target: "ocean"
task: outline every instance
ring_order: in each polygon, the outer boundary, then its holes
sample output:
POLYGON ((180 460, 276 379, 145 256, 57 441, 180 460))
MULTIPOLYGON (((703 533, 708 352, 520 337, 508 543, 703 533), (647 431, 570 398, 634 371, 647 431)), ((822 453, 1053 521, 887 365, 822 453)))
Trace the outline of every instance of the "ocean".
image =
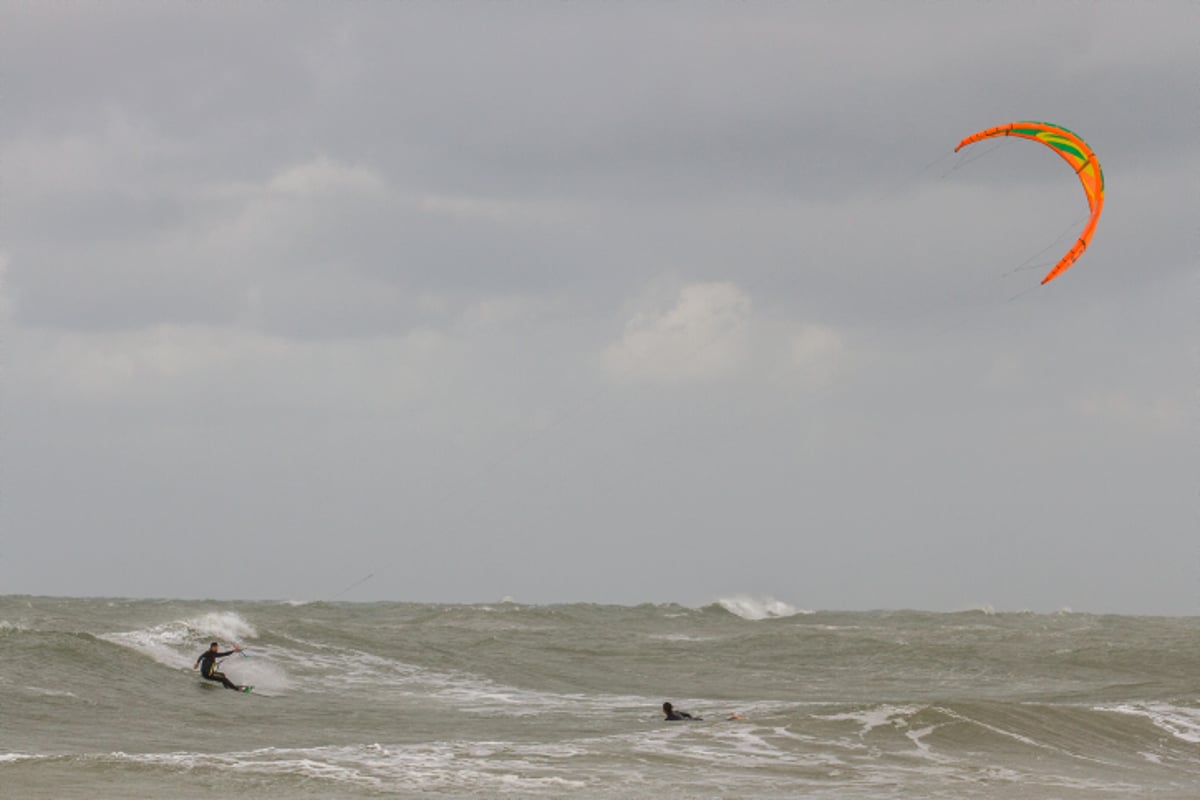
POLYGON ((801 611, 766 597, 729 597, 697 609, 679 605, 330 603, 88 599, 0 596, 0 797, 7 798, 389 798, 445 797, 590 798, 1196 798, 1200 796, 1200 619, 966 611, 957 613, 801 611), (248 695, 203 682, 191 666, 211 640, 242 643, 246 654, 227 657, 221 667, 235 682, 255 685, 248 695), (659 708, 665 700, 703 720, 665 722, 659 708))

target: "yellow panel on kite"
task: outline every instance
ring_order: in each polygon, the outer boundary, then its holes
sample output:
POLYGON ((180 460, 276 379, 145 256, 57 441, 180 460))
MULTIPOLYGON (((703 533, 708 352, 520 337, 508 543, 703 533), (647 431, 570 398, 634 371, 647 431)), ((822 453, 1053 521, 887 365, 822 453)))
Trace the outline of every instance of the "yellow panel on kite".
POLYGON ((1032 121, 1020 121, 983 130, 964 139, 955 147, 955 152, 977 141, 1000 136, 1016 136, 1041 142, 1051 148, 1069 164, 1078 176, 1086 194, 1091 215, 1079 237, 1070 249, 1040 282, 1046 284, 1067 269, 1079 258, 1090 243, 1103 206, 1104 192, 1104 180, 1102 171, 1093 151, 1077 134, 1063 127, 1049 123, 1032 121))

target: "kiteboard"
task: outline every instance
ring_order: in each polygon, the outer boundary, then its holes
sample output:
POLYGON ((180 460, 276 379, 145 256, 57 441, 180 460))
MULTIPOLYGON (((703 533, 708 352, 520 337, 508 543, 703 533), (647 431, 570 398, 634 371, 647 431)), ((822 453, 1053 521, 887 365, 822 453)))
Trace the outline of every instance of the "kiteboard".
MULTIPOLYGON (((203 689, 210 690, 224 689, 221 685, 214 682, 206 681, 201 681, 199 685, 203 689)), ((247 685, 240 687, 239 691, 244 694, 249 694, 255 686, 252 685, 247 685)))

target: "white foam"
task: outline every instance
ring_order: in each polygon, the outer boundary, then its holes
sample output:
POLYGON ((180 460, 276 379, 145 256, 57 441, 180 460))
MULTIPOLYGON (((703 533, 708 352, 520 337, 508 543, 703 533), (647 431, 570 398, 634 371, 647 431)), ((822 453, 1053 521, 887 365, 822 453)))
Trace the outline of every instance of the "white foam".
POLYGON ((623 735, 616 738, 627 740, 626 749, 634 752, 669 757, 672 762, 694 763, 698 768, 706 769, 717 763, 725 768, 742 768, 757 769, 785 767, 789 768, 840 767, 846 763, 833 753, 801 750, 786 746, 794 742, 796 737, 776 735, 779 731, 738 724, 702 726, 685 725, 665 725, 651 732, 623 735), (779 744, 772 742, 771 738, 778 740, 779 744))
POLYGON ((675 642, 698 642, 713 641, 721 639, 723 637, 691 635, 680 633, 673 633, 669 634, 653 634, 648 636, 649 639, 655 640, 675 642))
POLYGON ((931 752, 928 744, 922 740, 935 730, 939 726, 931 725, 920 729, 911 729, 907 731, 905 735, 910 739, 919 750, 925 753, 931 752))
POLYGON ((1124 714, 1148 718, 1154 725, 1179 739, 1193 744, 1200 743, 1200 708, 1184 707, 1161 703, 1131 704, 1095 707, 1094 710, 1124 714))
POLYGON ((562 694, 524 689, 502 684, 465 672, 441 672, 359 650, 305 641, 295 637, 286 637, 314 650, 302 653, 289 649, 264 648, 265 659, 286 666, 294 666, 301 684, 309 681, 320 690, 366 690, 377 696, 381 691, 396 696, 414 696, 442 701, 449 705, 468 707, 475 714, 518 717, 565 711, 575 714, 585 711, 606 714, 622 707, 642 707, 657 708, 662 701, 654 698, 608 695, 562 694))
POLYGON ((174 668, 184 668, 192 666, 188 656, 180 650, 182 644, 180 632, 168 626, 162 626, 156 629, 140 630, 103 634, 98 634, 98 638, 132 649, 150 657, 158 663, 174 668))
POLYGON ((644 697, 607 695, 563 694, 530 690, 503 685, 477 676, 423 673, 419 681, 429 686, 433 696, 454 704, 469 707, 473 713, 488 715, 523 717, 560 711, 569 713, 610 714, 622 707, 637 707, 657 708, 661 701, 644 697))
POLYGON ((301 748, 264 748, 250 751, 213 754, 188 752, 133 754, 119 752, 88 758, 100 761, 129 762, 190 770, 198 768, 225 769, 242 774, 275 775, 295 775, 329 784, 341 784, 377 791, 454 791, 475 793, 496 790, 578 789, 587 785, 585 781, 564 779, 553 773, 561 770, 561 761, 579 755, 577 748, 555 746, 481 742, 461 743, 434 743, 385 747, 379 744, 301 748))
POLYGON ((799 614, 812 614, 812 611, 798 609, 787 603, 766 595, 735 594, 729 597, 720 598, 715 602, 731 613, 748 620, 761 620, 771 618, 780 618, 793 616, 799 614))
POLYGON ((14 753, 0 753, 0 763, 13 762, 46 758, 46 756, 32 754, 14 753))
POLYGON ((251 624, 235 612, 209 612, 182 622, 191 633, 202 634, 201 639, 207 636, 224 641, 238 641, 257 636, 257 631, 251 624))
POLYGON ((78 696, 74 693, 69 691, 52 689, 34 686, 25 686, 26 690, 39 695, 49 697, 64 697, 77 698, 78 696))
POLYGON ((860 738, 876 728, 887 726, 903 728, 908 726, 908 718, 920 711, 920 706, 901 706, 885 704, 859 711, 842 713, 830 715, 814 715, 815 718, 833 721, 850 721, 859 723, 862 727, 859 733, 860 738))

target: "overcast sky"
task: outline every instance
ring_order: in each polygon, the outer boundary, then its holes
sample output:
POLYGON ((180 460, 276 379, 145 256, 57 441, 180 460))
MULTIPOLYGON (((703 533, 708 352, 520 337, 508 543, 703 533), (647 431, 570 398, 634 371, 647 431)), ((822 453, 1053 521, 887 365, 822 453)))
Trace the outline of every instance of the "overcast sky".
POLYGON ((741 592, 815 609, 924 608, 1191 614, 1200 612, 1200 236, 1200 5, 1191 2, 191 3, 3 2, 0 30, 0 594, 365 600, 703 603, 741 592), (1091 249, 1051 285, 1037 284, 1082 228, 1087 200, 1068 166, 1043 145, 1011 138, 952 152, 970 132, 1020 119, 1057 121, 1086 138, 1105 167, 1106 203, 1091 249))

